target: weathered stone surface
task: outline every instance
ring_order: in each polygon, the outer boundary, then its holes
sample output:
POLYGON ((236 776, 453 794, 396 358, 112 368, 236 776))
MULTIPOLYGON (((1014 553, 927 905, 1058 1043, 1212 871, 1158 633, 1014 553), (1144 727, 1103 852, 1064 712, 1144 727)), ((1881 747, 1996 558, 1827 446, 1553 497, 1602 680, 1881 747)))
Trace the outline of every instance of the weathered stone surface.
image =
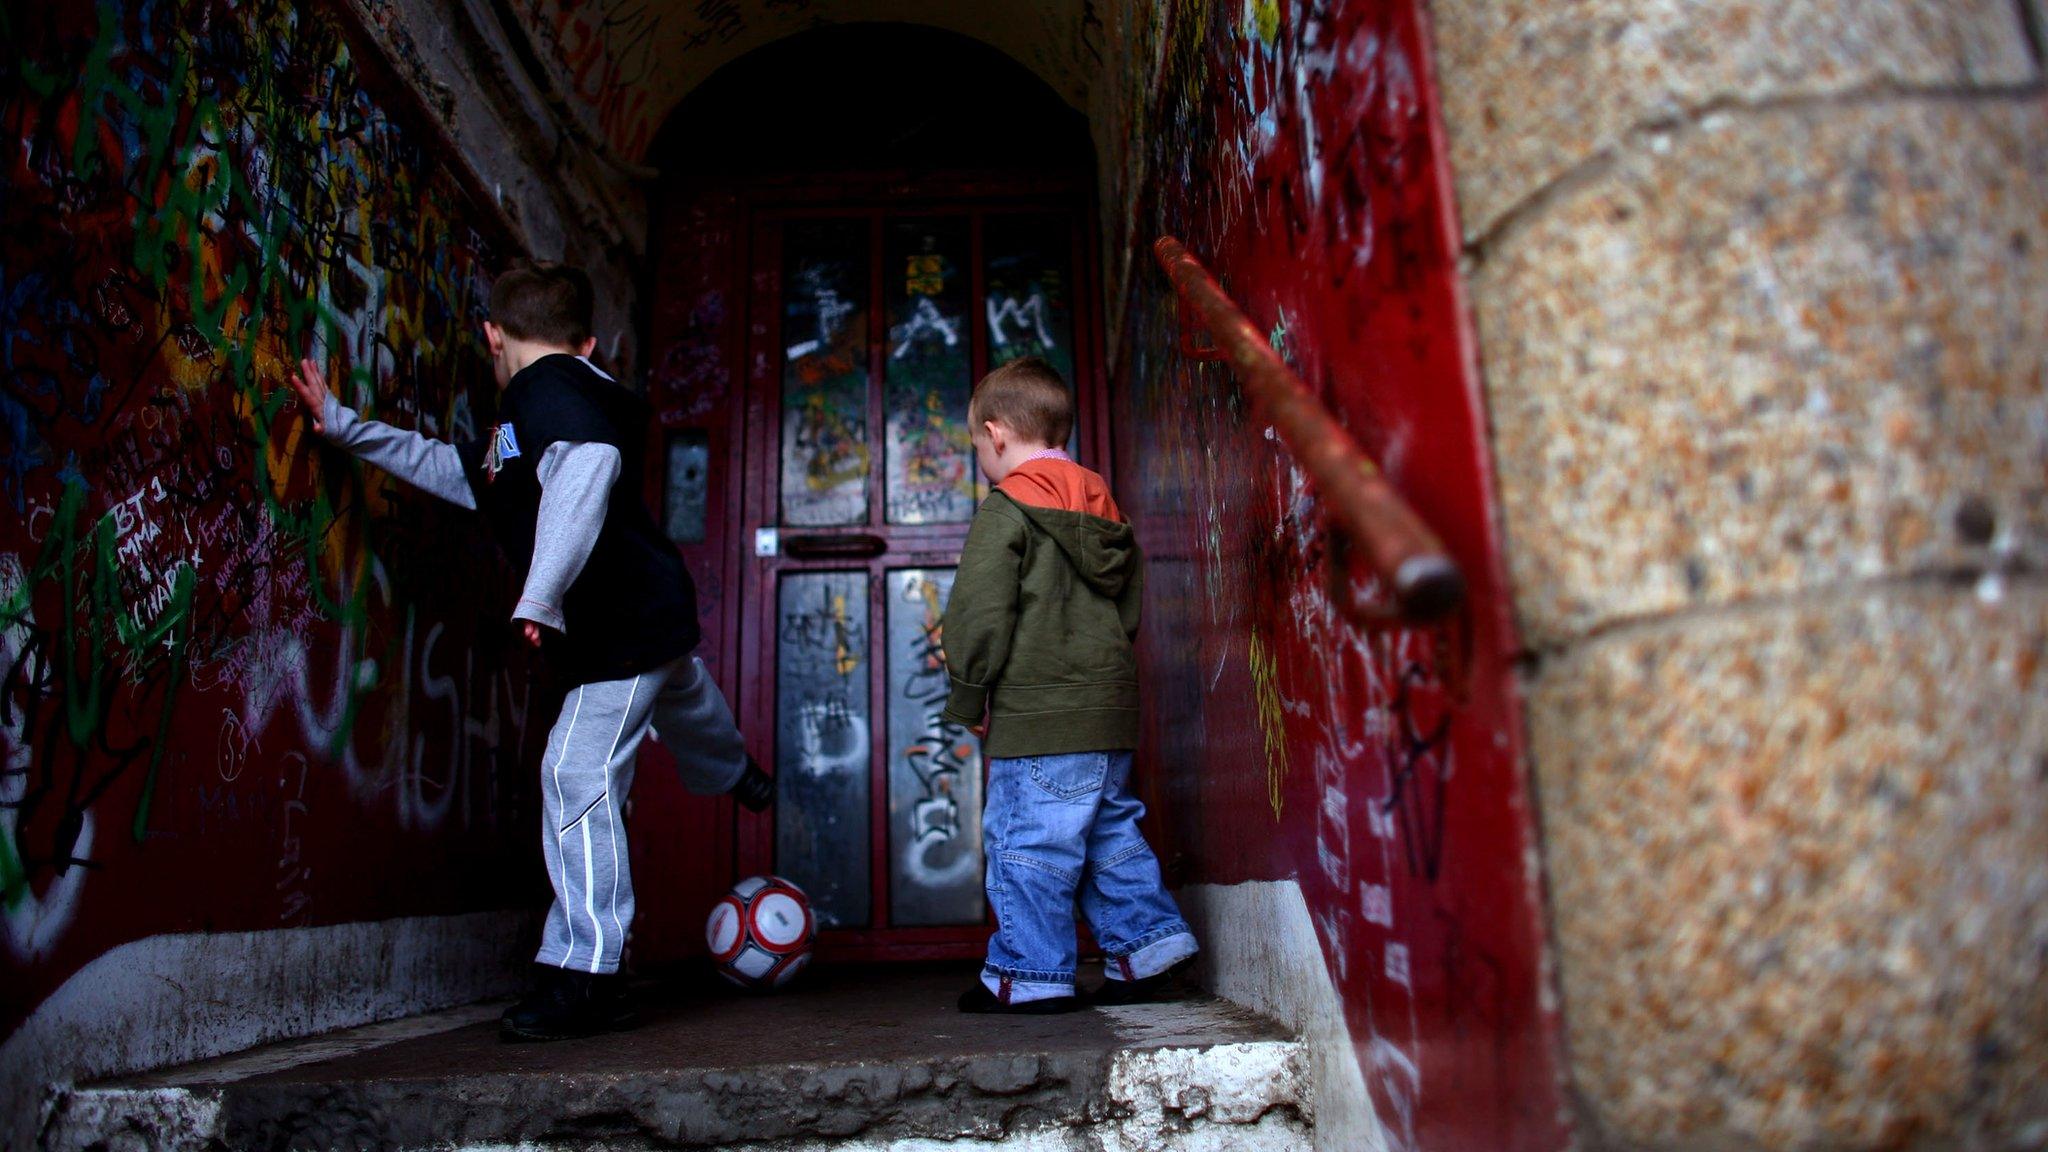
POLYGON ((1301 1037, 1314 1103, 1314 1152, 1348 1152, 1387 1145, 1343 1012, 1342 1000, 1323 959, 1314 920, 1297 880, 1186 885, 1174 895, 1203 946, 1196 963, 1204 984, 1218 994, 1286 1024, 1301 1037))
POLYGON ((698 979, 648 991, 647 1020, 623 1033, 550 1045, 503 1045, 490 1018, 458 1027, 415 1026, 403 1033, 341 1035, 57 1094, 42 1145, 55 1151, 146 1145, 167 1132, 190 1147, 287 1148, 728 1147, 778 1141, 790 1148, 936 1146, 1051 1152, 1114 1148, 1137 1152, 1214 1152, 1250 1146, 1308 1150, 1315 1111, 1305 1049, 1273 1023, 1215 999, 1054 1016, 963 1020, 951 1003, 974 966, 965 967, 812 970, 804 983, 771 998, 721 994, 698 979))
POLYGON ((1644 150, 1532 223, 1476 269, 1470 287, 1483 347, 1509 558, 1527 638, 1555 644, 1606 621, 1883 575, 1984 563, 2004 553, 2048 560, 2048 201, 2048 107, 2037 100, 1910 101, 1724 117, 1644 150))
POLYGON ((1467 235, 1480 235, 1513 206, 1643 124, 1669 120, 1718 103, 1760 101, 1888 87, 1946 88, 2026 82, 2036 71, 2016 0, 1596 0, 1454 0, 1432 4, 1454 175, 1467 235))
MULTIPOLYGON (((39 1007, 0 1047, 0 1149, 32 1148, 39 1105, 50 1086, 202 1059, 294 1036, 301 1060, 325 1059, 351 1049, 346 1035, 373 1042, 423 1033, 401 1017, 518 990, 538 919, 526 911, 394 919, 264 932, 161 935, 127 943, 98 957, 39 1007)), ((196 1115, 218 1115, 218 1109, 202 1101, 196 1110, 170 1106, 167 1098, 148 1105, 148 1090, 168 1086, 145 1075, 130 1085, 140 1091, 121 1106, 140 1131, 138 1147, 183 1147, 170 1137, 196 1115)), ((251 1076, 266 1067, 260 1057, 220 1060, 251 1076)), ((436 1020, 461 1020, 468 1009, 437 1011, 436 1020)))
POLYGON ((645 191, 571 132, 558 116, 574 110, 553 110, 519 63, 502 26, 475 18, 477 9, 463 0, 353 0, 356 15, 400 75, 420 96, 485 187, 535 256, 577 263, 592 275, 599 352, 614 373, 629 379, 639 360, 635 330, 637 271, 626 258, 645 252, 647 224, 645 191))
POLYGON ((1581 644, 1543 668, 1530 697, 1529 718, 1575 1083, 1609 1133, 1639 1147, 1903 1148, 2032 1147, 2019 1137, 2048 1125, 2048 631, 2048 590, 2036 585, 1991 604, 1951 589, 1900 590, 1817 606, 1723 613, 1712 621, 1634 628, 1581 644))

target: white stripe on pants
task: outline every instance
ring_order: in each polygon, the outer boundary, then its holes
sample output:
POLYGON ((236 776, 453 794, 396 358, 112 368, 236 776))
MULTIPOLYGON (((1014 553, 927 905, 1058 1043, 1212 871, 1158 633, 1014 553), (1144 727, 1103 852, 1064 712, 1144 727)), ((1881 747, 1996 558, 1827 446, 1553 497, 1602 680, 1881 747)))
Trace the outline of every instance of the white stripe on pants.
POLYGON ((545 922, 538 963, 599 973, 615 972, 635 911, 622 808, 632 784, 638 746, 651 729, 674 755, 685 787, 708 795, 730 790, 745 769, 745 748, 726 701, 697 658, 686 657, 658 670, 627 679, 587 683, 571 692, 550 735, 542 766, 543 852, 555 897, 545 922))

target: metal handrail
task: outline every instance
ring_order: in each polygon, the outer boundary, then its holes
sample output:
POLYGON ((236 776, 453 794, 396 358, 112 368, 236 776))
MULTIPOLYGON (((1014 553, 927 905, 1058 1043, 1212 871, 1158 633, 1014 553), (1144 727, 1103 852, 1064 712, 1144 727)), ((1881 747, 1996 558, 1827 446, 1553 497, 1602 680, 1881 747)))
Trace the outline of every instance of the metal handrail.
POLYGON ((1234 369, 1258 416, 1273 427, 1323 497, 1338 543, 1330 558, 1334 586, 1344 586, 1344 539, 1361 547, 1380 581, 1393 592, 1393 611, 1354 594, 1340 597, 1339 607, 1362 624, 1423 623, 1443 618, 1458 608, 1466 592, 1463 573, 1436 537, 1324 405, 1316 398, 1206 269, 1175 237, 1163 236, 1154 245, 1155 256, 1175 286, 1185 311, 1191 305, 1215 343, 1205 358, 1225 359, 1234 369))

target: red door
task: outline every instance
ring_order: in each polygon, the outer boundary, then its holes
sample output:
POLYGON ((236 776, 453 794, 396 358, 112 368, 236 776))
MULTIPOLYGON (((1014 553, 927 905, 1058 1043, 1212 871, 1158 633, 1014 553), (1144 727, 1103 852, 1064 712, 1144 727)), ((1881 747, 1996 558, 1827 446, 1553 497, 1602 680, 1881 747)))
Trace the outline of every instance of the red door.
POLYGON ((746 557, 740 613, 741 714, 757 752, 777 777, 778 805, 765 817, 740 816, 738 873, 776 871, 811 894, 825 957, 870 958, 975 954, 987 937, 980 827, 984 769, 975 737, 940 718, 947 691, 939 623, 965 533, 985 486, 975 466, 965 414, 973 381, 990 367, 1027 354, 1046 357, 1073 382, 1081 405, 1074 447, 1083 459, 1101 465, 1092 299, 1083 292, 1085 203, 1073 189, 953 188, 947 200, 892 194, 861 200, 845 186, 755 192, 748 217, 747 393, 741 435, 747 462, 737 540, 746 557))

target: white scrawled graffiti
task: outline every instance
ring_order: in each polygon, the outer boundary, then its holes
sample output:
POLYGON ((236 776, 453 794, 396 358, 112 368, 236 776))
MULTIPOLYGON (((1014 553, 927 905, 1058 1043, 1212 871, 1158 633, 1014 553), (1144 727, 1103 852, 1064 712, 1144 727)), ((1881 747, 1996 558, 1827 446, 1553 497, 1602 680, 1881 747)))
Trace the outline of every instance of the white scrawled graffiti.
POLYGON ((1020 302, 1016 297, 991 293, 985 302, 990 338, 999 347, 1009 345, 1016 337, 1005 325, 1013 325, 1025 335, 1049 349, 1057 346, 1048 326, 1049 307, 1042 293, 1034 292, 1020 302))
POLYGON ((867 720, 856 712, 843 697, 835 696, 826 699, 806 701, 798 711, 798 766, 805 774, 816 777, 865 772, 869 765, 869 728, 867 720))
POLYGON ((894 345, 892 359, 901 359, 909 355, 920 338, 941 340, 946 347, 955 347, 960 341, 961 317, 945 317, 930 297, 919 297, 908 320, 892 329, 891 338, 894 345))

